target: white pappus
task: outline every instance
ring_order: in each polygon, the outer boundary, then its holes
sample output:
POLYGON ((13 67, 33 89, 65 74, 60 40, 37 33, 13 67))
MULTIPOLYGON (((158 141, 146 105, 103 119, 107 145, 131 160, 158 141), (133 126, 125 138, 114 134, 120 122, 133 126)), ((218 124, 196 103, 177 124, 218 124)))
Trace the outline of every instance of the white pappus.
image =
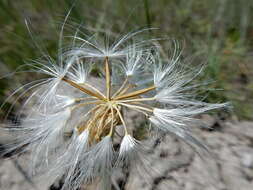
POLYGON ((64 177, 64 183, 62 189, 76 190, 82 186, 98 181, 101 189, 110 189, 111 184, 110 179, 114 169, 122 165, 134 163, 140 156, 142 139, 135 139, 126 121, 125 110, 132 110, 139 114, 144 114, 158 133, 172 134, 189 144, 202 150, 208 151, 205 145, 191 135, 189 122, 195 122, 196 115, 212 110, 227 107, 227 103, 215 104, 207 103, 197 100, 193 90, 198 88, 200 84, 193 84, 194 79, 198 76, 199 70, 188 70, 181 62, 177 47, 172 57, 166 61, 159 54, 159 50, 152 43, 153 39, 139 40, 135 37, 148 29, 146 29, 127 34, 110 43, 108 36, 101 42, 93 36, 84 38, 78 36, 78 31, 72 36, 74 43, 60 55, 60 63, 52 61, 47 63, 36 61, 30 64, 34 71, 48 76, 35 84, 31 83, 29 89, 22 94, 29 95, 23 106, 23 110, 29 110, 20 118, 20 125, 11 125, 3 130, 15 133, 17 139, 12 143, 6 145, 2 155, 18 150, 30 152, 32 161, 32 174, 42 174, 53 179, 64 177), (94 67, 100 68, 101 87, 93 84, 91 80, 96 80, 91 74, 94 67), (115 146, 115 137, 120 138, 120 148, 115 146), (123 137, 118 132, 120 128, 124 131, 123 137))

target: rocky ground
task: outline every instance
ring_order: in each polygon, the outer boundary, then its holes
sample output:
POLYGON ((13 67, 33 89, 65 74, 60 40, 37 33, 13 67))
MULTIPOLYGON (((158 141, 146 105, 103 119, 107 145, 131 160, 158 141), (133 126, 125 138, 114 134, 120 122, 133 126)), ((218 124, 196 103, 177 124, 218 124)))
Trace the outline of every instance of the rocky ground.
POLYGON ((209 190, 213 189, 222 190, 251 190, 253 186, 253 123, 251 122, 224 122, 221 127, 219 123, 214 123, 214 127, 217 127, 212 131, 195 130, 198 133, 214 153, 217 163, 215 164, 206 160, 201 160, 200 157, 191 150, 175 139, 168 136, 164 137, 160 144, 155 147, 150 153, 149 157, 152 157, 151 164, 159 172, 149 171, 151 175, 146 182, 144 179, 146 177, 142 174, 138 176, 135 170, 131 170, 126 184, 124 189, 163 190, 167 189, 174 190, 209 190))
MULTIPOLYGON (((253 122, 244 121, 240 122, 236 121, 222 121, 215 119, 211 116, 205 115, 203 120, 209 121, 209 125, 214 128, 211 130, 206 130, 194 128, 195 134, 200 137, 208 145, 215 155, 216 164, 203 160, 187 146, 173 137, 167 136, 153 138, 146 142, 151 148, 145 156, 148 160, 146 168, 133 167, 133 169, 127 170, 125 169, 116 171, 113 180, 115 190, 123 189, 128 190, 138 189, 145 190, 211 190, 252 190, 253 184, 253 122)), ((54 190, 60 189, 56 186, 45 187, 43 181, 37 180, 31 180, 27 175, 26 167, 23 163, 23 159, 20 158, 15 160, 3 159, 0 162, 0 190, 54 190)), ((133 119, 132 122, 138 122, 133 119)))

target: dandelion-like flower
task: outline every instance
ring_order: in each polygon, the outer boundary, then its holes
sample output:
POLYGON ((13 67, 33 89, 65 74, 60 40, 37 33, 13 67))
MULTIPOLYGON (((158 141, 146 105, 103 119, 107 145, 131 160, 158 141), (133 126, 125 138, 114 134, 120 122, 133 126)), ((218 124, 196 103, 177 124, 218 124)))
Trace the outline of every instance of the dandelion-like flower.
POLYGON ((128 164, 136 161, 142 148, 140 139, 135 139, 126 121, 125 111, 132 110, 139 114, 143 114, 157 132, 172 134, 194 147, 207 148, 190 134, 189 122, 195 121, 194 116, 201 113, 226 106, 226 104, 210 104, 195 99, 194 91, 198 86, 191 83, 199 73, 198 69, 189 69, 180 62, 180 54, 175 50, 174 55, 166 61, 159 57, 159 52, 155 46, 147 46, 152 40, 135 42, 133 38, 138 32, 124 36, 112 44, 108 41, 103 45, 92 38, 85 39, 73 35, 75 43, 60 55, 59 62, 54 61, 50 58, 45 62, 36 61, 29 65, 37 72, 45 74, 49 77, 28 84, 29 88, 22 94, 26 94, 31 91, 29 98, 24 103, 23 109, 29 110, 25 117, 21 117, 21 126, 12 126, 8 129, 17 133, 16 142, 6 145, 5 154, 21 148, 25 151, 30 151, 32 172, 34 175, 38 171, 50 175, 52 180, 64 175, 64 184, 62 189, 76 190, 83 184, 88 184, 96 180, 101 181, 101 188, 110 189, 110 178, 113 170, 123 163, 128 164), (94 64, 103 73, 100 85, 94 85, 91 73, 94 64), (117 135, 121 139, 120 148, 113 147, 117 135), (123 136, 119 134, 119 128, 124 130, 123 136))

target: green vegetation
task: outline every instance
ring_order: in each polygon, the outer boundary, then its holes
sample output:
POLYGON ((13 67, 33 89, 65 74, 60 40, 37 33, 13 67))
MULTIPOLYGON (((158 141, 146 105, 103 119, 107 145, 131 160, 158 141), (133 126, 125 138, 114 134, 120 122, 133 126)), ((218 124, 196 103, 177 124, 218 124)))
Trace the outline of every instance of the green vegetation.
MULTIPOLYGON (((116 33, 120 33, 147 26, 160 28, 151 32, 155 36, 168 36, 171 38, 180 40, 184 46, 183 56, 190 57, 192 62, 205 63, 207 64, 205 71, 201 76, 201 80, 215 80, 208 88, 221 90, 210 90, 210 94, 207 98, 208 101, 231 101, 234 106, 234 111, 237 116, 242 119, 253 119, 253 25, 253 0, 158 0, 154 1, 148 0, 106 0, 102 1, 96 0, 88 0, 84 1, 78 0, 73 8, 66 29, 71 31, 71 27, 77 27, 81 22, 84 26, 99 30, 106 29, 116 33)), ((72 6, 72 0, 24 0, 20 1, 0 0, 0 75, 4 74, 2 67, 12 71, 25 62, 41 56, 41 53, 36 49, 32 39, 23 20, 28 19, 31 28, 33 32, 33 38, 42 48, 47 50, 49 54, 53 55, 57 54, 58 37, 60 28, 66 14, 72 6)), ((7 81, 1 80, 0 96, 9 94, 5 87, 7 81)), ((21 74, 22 79, 27 80, 33 75, 21 74)), ((16 83, 20 80, 16 78, 16 83)))

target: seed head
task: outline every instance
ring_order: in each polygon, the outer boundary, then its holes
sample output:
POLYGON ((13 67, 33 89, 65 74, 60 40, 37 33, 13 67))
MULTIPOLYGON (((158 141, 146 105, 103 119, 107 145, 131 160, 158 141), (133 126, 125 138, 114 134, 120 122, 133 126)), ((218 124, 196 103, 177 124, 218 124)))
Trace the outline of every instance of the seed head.
POLYGON ((32 173, 43 172, 54 178, 65 176, 63 189, 76 190, 83 184, 91 183, 95 180, 99 180, 105 190, 110 188, 110 177, 114 169, 123 163, 130 164, 138 159, 142 148, 140 139, 136 140, 132 135, 131 128, 127 125, 125 111, 134 111, 138 114, 143 114, 157 131, 174 135, 191 145, 206 150, 208 149, 190 134, 189 122, 195 121, 194 116, 207 111, 224 107, 227 104, 211 104, 196 100, 193 91, 199 86, 192 84, 195 77, 199 74, 199 70, 187 69, 180 61, 180 54, 174 52, 174 56, 166 61, 159 56, 159 50, 152 44, 152 40, 138 41, 133 40, 134 36, 144 31, 139 31, 125 35, 112 43, 100 43, 92 37, 86 39, 73 35, 74 44, 60 55, 60 62, 54 61, 50 58, 45 62, 35 61, 29 65, 37 72, 45 74, 47 78, 30 83, 24 94, 31 92, 23 107, 30 111, 21 120, 21 125, 8 128, 18 134, 16 140, 13 144, 9 144, 4 154, 21 148, 31 152, 32 173), (101 79, 95 79, 90 75, 94 65, 102 72, 101 79), (118 149, 113 146, 117 136, 122 140, 118 149), (123 137, 118 133, 123 126, 123 137), (94 80, 100 81, 100 85, 95 85, 94 80))

